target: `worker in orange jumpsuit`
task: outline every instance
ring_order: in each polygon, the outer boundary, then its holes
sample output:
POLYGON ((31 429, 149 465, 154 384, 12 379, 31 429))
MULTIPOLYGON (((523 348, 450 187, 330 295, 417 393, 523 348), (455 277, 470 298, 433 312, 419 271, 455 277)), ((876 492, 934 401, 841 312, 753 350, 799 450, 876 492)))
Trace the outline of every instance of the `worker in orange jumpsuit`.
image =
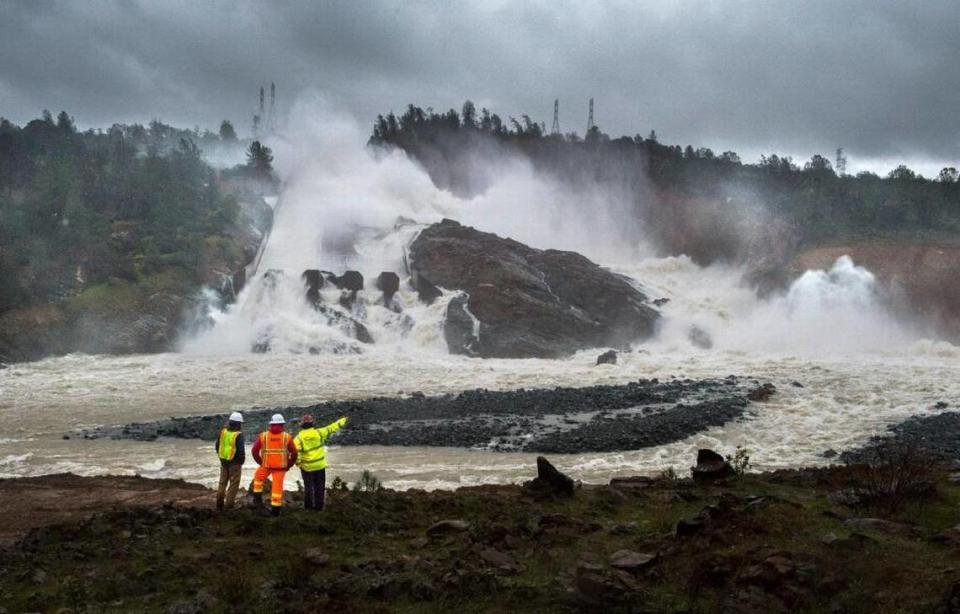
POLYGON ((274 414, 270 421, 268 430, 260 433, 254 442, 251 452, 255 460, 259 465, 254 475, 253 484, 253 496, 258 506, 262 506, 264 481, 269 475, 272 484, 271 493, 271 514, 275 516, 279 515, 283 502, 283 485, 286 472, 295 465, 298 454, 293 437, 284 431, 285 420, 281 414, 274 414))

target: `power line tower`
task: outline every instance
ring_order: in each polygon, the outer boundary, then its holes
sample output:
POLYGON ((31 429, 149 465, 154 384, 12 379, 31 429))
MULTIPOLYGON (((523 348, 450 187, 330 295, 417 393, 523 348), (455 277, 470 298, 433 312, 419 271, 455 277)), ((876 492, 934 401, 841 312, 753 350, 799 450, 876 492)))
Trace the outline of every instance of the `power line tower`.
POLYGON ((270 90, 270 102, 269 111, 268 130, 272 131, 275 127, 275 102, 276 94, 275 83, 271 81, 270 90))
POLYGON ((255 140, 260 138, 260 131, 262 123, 265 118, 264 110, 265 108, 265 94, 264 89, 261 85, 259 92, 259 112, 253 116, 253 132, 255 140))
POLYGON ((846 174, 847 158, 843 154, 843 149, 839 147, 836 151, 836 155, 835 170, 838 176, 842 176, 846 174))
POLYGON ((553 122, 551 130, 551 135, 559 135, 561 134, 559 122, 559 100, 555 99, 554 107, 553 122))
POLYGON ((594 118, 594 99, 590 97, 589 102, 589 109, 587 127, 587 134, 595 127, 594 118))

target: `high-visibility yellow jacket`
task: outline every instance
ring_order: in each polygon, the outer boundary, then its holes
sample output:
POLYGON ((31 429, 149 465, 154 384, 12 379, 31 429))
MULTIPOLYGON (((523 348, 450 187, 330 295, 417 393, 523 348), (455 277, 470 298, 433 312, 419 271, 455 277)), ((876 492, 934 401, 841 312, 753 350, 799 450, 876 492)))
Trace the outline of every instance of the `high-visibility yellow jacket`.
POLYGON ((341 418, 325 427, 319 428, 312 427, 301 430, 294 439, 294 443, 298 451, 297 466, 304 471, 318 471, 327 467, 325 443, 330 436, 346 424, 346 418, 341 418))

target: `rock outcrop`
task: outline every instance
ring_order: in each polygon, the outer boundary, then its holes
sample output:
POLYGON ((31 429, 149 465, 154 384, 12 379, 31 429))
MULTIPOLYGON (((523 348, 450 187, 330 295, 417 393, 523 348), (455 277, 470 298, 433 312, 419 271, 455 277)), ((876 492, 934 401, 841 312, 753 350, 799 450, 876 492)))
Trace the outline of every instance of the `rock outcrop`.
POLYGON ((614 350, 609 350, 598 356, 596 363, 596 365, 606 364, 610 364, 615 365, 618 361, 618 352, 614 350))
POLYGON ((697 457, 697 465, 691 469, 694 480, 701 480, 706 481, 726 478, 735 475, 734 469, 724 457, 710 449, 699 449, 697 457))
POLYGON ((543 456, 537 456, 537 477, 533 480, 524 484, 524 490, 529 493, 540 496, 552 495, 569 496, 574 496, 576 486, 573 479, 558 470, 543 456))
MULTIPOLYGON (((519 242, 464 226, 452 220, 444 220, 425 229, 410 246, 409 263, 411 276, 419 291, 430 286, 466 292, 466 308, 480 322, 478 340, 471 348, 478 356, 515 358, 532 357, 553 358, 569 355, 581 349, 596 347, 624 347, 653 335, 659 314, 648 302, 647 297, 625 278, 599 266, 583 256, 573 252, 534 249, 519 242)), ((455 345, 448 348, 455 353, 470 353, 464 347, 455 345)), ((466 326, 466 319, 446 322, 448 326, 466 326)), ((459 339, 467 335, 465 330, 446 337, 459 339)))

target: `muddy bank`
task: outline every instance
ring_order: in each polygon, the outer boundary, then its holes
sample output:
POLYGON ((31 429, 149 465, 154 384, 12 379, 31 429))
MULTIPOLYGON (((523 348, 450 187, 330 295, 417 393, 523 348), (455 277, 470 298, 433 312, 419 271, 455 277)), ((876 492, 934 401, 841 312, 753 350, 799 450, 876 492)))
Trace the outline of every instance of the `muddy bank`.
MULTIPOLYGON (((730 376, 721 380, 640 380, 625 385, 505 391, 473 390, 454 395, 426 396, 417 393, 403 398, 375 398, 357 401, 334 401, 311 406, 261 409, 245 412, 245 433, 262 431, 273 412, 282 412, 293 428, 301 415, 311 413, 323 424, 346 414, 351 424, 337 435, 338 445, 375 445, 481 447, 497 451, 600 452, 630 450, 669 443, 740 418, 747 411, 749 391, 758 387, 757 381, 730 376)), ((163 437, 214 440, 226 418, 227 413, 100 428, 65 435, 69 437, 134 439, 148 441, 163 437)))
POLYGON ((57 474, 30 478, 0 479, 0 497, 4 502, 0 520, 0 545, 9 543, 31 530, 43 526, 83 520, 97 513, 107 512, 134 505, 151 506, 176 505, 182 507, 208 507, 210 503, 210 491, 202 486, 177 480, 119 476, 83 477, 71 474, 57 474))

